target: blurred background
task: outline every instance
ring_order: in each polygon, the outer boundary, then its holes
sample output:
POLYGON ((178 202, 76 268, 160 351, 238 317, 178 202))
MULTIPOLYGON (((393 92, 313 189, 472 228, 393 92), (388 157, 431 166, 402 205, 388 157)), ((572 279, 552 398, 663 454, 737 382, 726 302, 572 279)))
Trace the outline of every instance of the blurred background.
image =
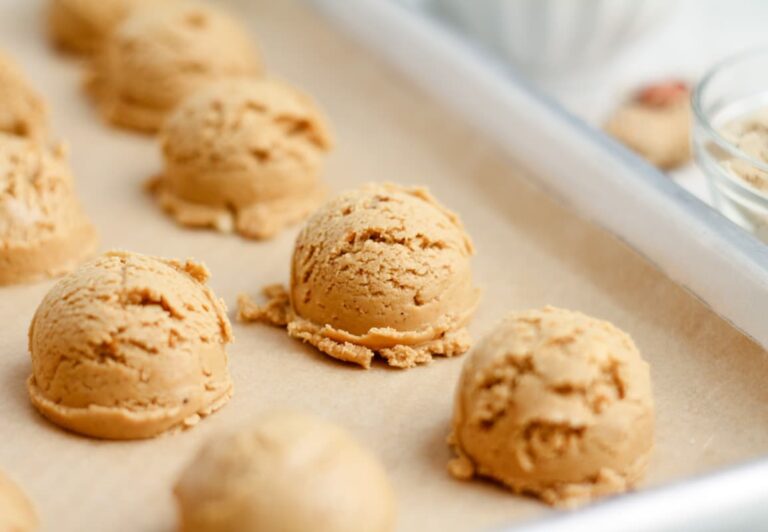
MULTIPOLYGON (((487 0, 480 2, 465 0, 395 0, 440 20, 446 26, 468 39, 479 53, 497 62, 513 76, 524 78, 573 113, 598 128, 603 128, 637 151, 661 151, 669 161, 652 161, 688 192, 716 208, 738 224, 765 240, 768 199, 762 186, 752 186, 722 170, 722 164, 708 163, 711 158, 722 160, 707 147, 712 139, 700 138, 703 155, 690 154, 675 155, 670 144, 694 142, 695 115, 690 113, 677 119, 659 120, 620 116, 616 125, 617 113, 646 89, 677 84, 686 88, 685 107, 698 83, 721 62, 766 45, 765 23, 768 18, 768 2, 756 0, 487 0), (649 138, 636 138, 647 125, 649 138), (678 135, 670 130, 681 129, 678 135)), ((736 86, 715 88, 702 112, 703 127, 718 129, 734 116, 721 116, 722 107, 731 105, 735 99, 761 92, 761 80, 746 80, 758 70, 765 70, 759 60, 721 75, 736 86)), ((763 171, 764 156, 757 161, 749 160, 746 166, 763 171)))

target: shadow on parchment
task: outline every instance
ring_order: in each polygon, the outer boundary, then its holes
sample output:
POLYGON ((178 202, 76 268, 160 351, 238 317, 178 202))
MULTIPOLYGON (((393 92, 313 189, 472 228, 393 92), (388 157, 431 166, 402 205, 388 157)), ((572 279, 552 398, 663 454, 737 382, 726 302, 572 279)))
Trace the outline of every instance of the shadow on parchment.
POLYGON ((31 365, 28 353, 23 353, 16 356, 16 359, 9 365, 9 369, 2 372, 2 376, 3 380, 2 384, 6 390, 10 391, 9 395, 12 403, 7 406, 15 412, 20 412, 32 422, 42 426, 48 423, 39 415, 30 402, 27 390, 27 381, 31 373, 31 365))

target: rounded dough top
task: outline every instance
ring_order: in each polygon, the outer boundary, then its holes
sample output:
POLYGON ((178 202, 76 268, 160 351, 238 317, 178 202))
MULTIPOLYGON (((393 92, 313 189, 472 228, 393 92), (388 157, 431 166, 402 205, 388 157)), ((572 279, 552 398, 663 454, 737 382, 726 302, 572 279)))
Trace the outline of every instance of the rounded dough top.
POLYGON ((473 247, 470 239, 457 216, 440 205, 426 190, 390 184, 372 184, 341 195, 321 207, 309 220, 297 238, 292 264, 291 301, 296 315, 317 325, 326 326, 357 336, 379 329, 382 334, 430 331, 422 341, 434 339, 434 332, 462 326, 475 307, 479 296, 472 282, 470 264, 473 247))
POLYGON ((319 176, 325 156, 331 145, 331 138, 323 116, 310 98, 292 87, 277 80, 229 79, 207 85, 182 102, 165 123, 160 134, 166 169, 152 184, 163 205, 187 225, 222 225, 215 223, 221 219, 234 218, 234 227, 245 236, 262 237, 270 236, 289 223, 304 217, 316 207, 324 192, 319 176), (206 219, 191 220, 189 213, 206 214, 203 207, 210 207, 206 219))
POLYGON ((160 127, 167 113, 186 97, 207 82, 224 78, 258 76, 262 72, 258 55, 247 34, 236 20, 223 12, 196 2, 171 2, 151 9, 141 9, 134 12, 120 24, 110 36, 94 62, 91 88, 107 116, 118 124, 153 131, 160 127))
POLYGON ((47 132, 47 108, 41 96, 30 86, 23 73, 16 63, 6 55, 0 53, 0 132, 41 141, 43 140, 47 132))
POLYGON ((630 488, 644 473, 653 444, 654 410, 648 364, 642 358, 631 338, 613 325, 576 312, 551 307, 508 315, 477 347, 465 364, 457 392, 452 441, 461 458, 451 464, 451 471, 458 477, 468 477, 475 473, 497 479, 516 491, 536 493, 550 503, 569 504, 630 488))
MULTIPOLYGON (((212 172, 241 171, 250 170, 256 179, 259 171, 279 173, 283 179, 277 183, 264 183, 250 191, 240 191, 250 198, 255 193, 271 187, 290 187, 300 184, 295 182, 315 176, 323 155, 332 146, 331 136, 323 116, 309 97, 293 87, 274 79, 224 80, 207 85, 182 103, 169 118, 161 131, 160 138, 166 163, 173 169, 201 174, 212 172)), ((244 200, 234 197, 227 200, 237 203, 244 200)), ((281 195, 282 191, 275 191, 275 195, 281 195)))
POLYGON ((0 472, 0 530, 11 532, 32 532, 38 529, 39 525, 37 517, 32 504, 18 486, 0 472))
POLYGON ((41 303, 30 326, 29 336, 33 370, 28 386, 32 400, 45 416, 68 429, 95 437, 125 439, 150 437, 171 428, 191 425, 226 402, 232 391, 225 350, 232 337, 225 306, 205 284, 209 274, 205 267, 192 261, 182 262, 123 252, 109 252, 84 265, 55 285, 41 303))
POLYGON ((277 412, 263 417, 250 428, 229 435, 216 437, 204 446, 183 472, 175 488, 181 519, 180 530, 187 532, 278 530, 286 532, 317 530, 328 532, 383 532, 393 530, 395 521, 395 505, 393 493, 384 470, 376 458, 342 430, 330 424, 297 413, 277 412))

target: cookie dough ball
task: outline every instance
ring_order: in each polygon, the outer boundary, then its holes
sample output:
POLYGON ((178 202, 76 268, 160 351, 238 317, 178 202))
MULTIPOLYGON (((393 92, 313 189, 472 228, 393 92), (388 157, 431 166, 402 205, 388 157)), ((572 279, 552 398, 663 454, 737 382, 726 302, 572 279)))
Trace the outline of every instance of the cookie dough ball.
POLYGON ((0 285, 29 282, 63 274, 75 268, 77 264, 94 252, 97 244, 96 231, 84 213, 75 192, 74 183, 63 148, 59 147, 52 150, 32 141, 0 133, 0 285))
POLYGON ((10 532, 32 532, 38 530, 39 523, 32 504, 16 484, 0 473, 0 530, 10 532))
POLYGON ((234 230, 246 237, 263 238, 273 236, 288 224, 306 217, 322 200, 324 189, 319 176, 331 139, 324 119, 312 100, 294 88, 279 81, 239 79, 212 83, 184 101, 168 119, 161 131, 160 138, 166 167, 161 176, 152 180, 149 185, 162 206, 181 224, 200 227, 212 227, 222 231, 234 230))
POLYGON ((618 109, 605 125, 606 131, 634 151, 662 170, 673 169, 686 163, 691 159, 690 134, 692 118, 689 100, 690 92, 686 85, 678 82, 650 86, 642 90, 631 100, 618 109))
POLYGON ((536 495, 551 504, 573 506, 599 496, 622 492, 632 487, 644 475, 653 445, 654 410, 648 366, 629 336, 611 324, 577 312, 547 307, 543 309, 511 314, 484 339, 466 362, 457 392, 451 441, 459 457, 450 463, 449 469, 454 476, 464 479, 477 475, 495 479, 516 492, 536 495))
POLYGON ((191 261, 181 262, 122 252, 109 252, 83 266, 54 286, 41 303, 30 325, 29 340, 33 372, 27 383, 33 405, 50 421, 72 431, 92 437, 112 439, 135 439, 152 437, 172 428, 187 428, 225 404, 233 393, 224 346, 233 339, 225 306, 205 284, 209 274, 205 267, 191 261))
POLYGON ((163 3, 169 0, 48 0, 48 29, 50 37, 55 46, 74 53, 87 54, 99 50, 104 41, 114 28, 132 11, 138 8, 147 7, 163 3))
POLYGON ((247 35, 237 21, 216 9, 192 2, 171 2, 151 9, 136 10, 111 33, 93 62, 88 87, 107 120, 118 126, 154 133, 177 104, 206 83, 223 78, 252 77, 260 74, 261 68, 258 56, 247 35))
POLYGON ((310 218, 296 240, 292 266, 290 293, 270 288, 271 301, 262 309, 245 298, 241 298, 240 317, 245 320, 259 319, 286 324, 290 335, 308 342, 331 357, 369 367, 375 354, 380 354, 391 366, 406 368, 430 361, 433 355, 454 356, 469 349, 469 337, 465 327, 477 305, 479 292, 472 282, 470 261, 474 246, 457 216, 443 207, 424 188, 409 188, 391 184, 374 184, 346 193, 328 202, 310 218))
POLYGON ((205 445, 183 472, 175 488, 181 522, 180 530, 184 532, 249 532, 259 530, 290 532, 317 530, 328 532, 384 532, 394 530, 395 506, 393 493, 384 470, 375 457, 362 447, 344 431, 330 424, 297 413, 274 413, 261 419, 250 428, 230 435, 216 437, 205 445))
POLYGON ((0 53, 0 132, 41 141, 45 137, 47 130, 47 108, 42 98, 29 84, 20 68, 6 55, 0 53))

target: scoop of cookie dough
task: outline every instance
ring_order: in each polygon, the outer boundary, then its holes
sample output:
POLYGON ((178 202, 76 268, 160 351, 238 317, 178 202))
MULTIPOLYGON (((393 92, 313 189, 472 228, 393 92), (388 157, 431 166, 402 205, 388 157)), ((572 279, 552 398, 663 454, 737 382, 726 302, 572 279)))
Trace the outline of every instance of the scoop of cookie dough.
POLYGON ((324 189, 319 176, 325 156, 332 143, 324 119, 310 98, 288 85, 279 81, 238 79, 213 82, 184 101, 167 120, 159 135, 166 166, 163 173, 149 182, 162 207, 182 225, 212 227, 222 231, 234 230, 246 237, 263 238, 272 236, 288 224, 306 217, 322 200, 324 189))
POLYGON ((41 96, 30 86, 21 70, 14 61, 0 52, 0 132, 33 139, 38 141, 44 139, 47 131, 47 108, 41 96))
POLYGON ((64 149, 60 146, 51 150, 36 142, 0 133, 0 285, 37 281, 44 278, 60 275, 72 270, 80 262, 95 251, 97 243, 96 231, 84 213, 78 200, 64 149))
POLYGON ((690 137, 692 118, 689 100, 690 92, 686 85, 678 82, 671 82, 647 87, 636 94, 631 100, 620 107, 609 119, 605 126, 606 131, 634 151, 661 169, 673 169, 688 162, 691 158, 690 137))
POLYGON ((637 483, 646 470, 653 445, 654 415, 649 369, 629 336, 611 324, 576 312, 550 307, 508 315, 477 347, 465 364, 457 391, 451 442, 459 457, 450 463, 449 470, 454 476, 464 479, 477 475, 495 479, 516 492, 536 495, 551 504, 573 506, 596 497, 625 491, 637 483))
POLYGON ((0 472, 0 530, 10 532, 32 532, 38 529, 39 523, 32 504, 17 485, 0 472))
POLYGON ((205 284, 209 275, 205 267, 192 261, 181 262, 124 252, 109 252, 86 264, 54 286, 41 303, 30 325, 29 340, 33 371, 28 381, 28 389, 33 405, 49 420, 69 430, 93 437, 112 439, 132 439, 152 437, 172 428, 187 428, 225 404, 233 393, 224 346, 233 339, 225 306, 205 284))
POLYGON ((308 221, 296 240, 292 266, 290 294, 274 286, 268 289, 269 303, 262 308, 243 296, 240 302, 240 319, 263 320, 286 325, 290 335, 308 342, 331 357, 369 367, 375 354, 380 354, 391 366, 406 368, 431 361, 433 355, 454 356, 469 349, 469 337, 465 327, 477 305, 479 292, 472 282, 470 261, 474 246, 457 216, 440 205, 425 189, 388 184, 373 184, 341 195, 325 204, 308 221))
POLYGON ((48 0, 48 29, 51 40, 57 47, 74 53, 87 54, 99 50, 104 41, 114 28, 134 9, 151 6, 162 3, 169 0, 48 0))
POLYGON ((394 497, 385 472, 376 458, 361 446, 344 431, 330 424, 296 413, 281 412, 264 416, 249 428, 232 434, 216 437, 204 446, 183 472, 175 488, 180 518, 180 530, 184 532, 248 532, 258 530, 272 530, 286 532, 302 532, 308 530, 321 530, 325 532, 386 532, 394 529, 395 517, 394 497))
POLYGON ((151 9, 140 9, 133 12, 109 35, 93 62, 88 87, 104 116, 114 125, 154 133, 177 104, 206 83, 217 79, 258 76, 261 72, 259 58, 247 35, 238 22, 226 14, 213 8, 193 2, 169 2, 151 9))

